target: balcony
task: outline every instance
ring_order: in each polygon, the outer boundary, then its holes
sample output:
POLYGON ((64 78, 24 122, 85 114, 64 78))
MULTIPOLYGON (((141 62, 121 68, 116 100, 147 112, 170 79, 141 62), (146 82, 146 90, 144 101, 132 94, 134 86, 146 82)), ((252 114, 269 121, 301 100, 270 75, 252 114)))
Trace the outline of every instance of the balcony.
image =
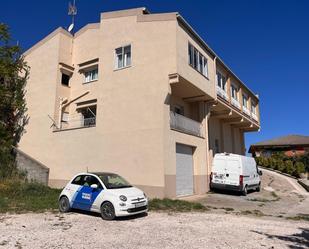
POLYGON ((258 118, 256 114, 252 112, 251 114, 252 118, 256 121, 258 121, 258 118))
POLYGON ((224 90, 218 86, 216 86, 217 93, 218 95, 226 100, 228 100, 228 96, 225 90, 224 90))
POLYGON ((70 120, 66 122, 62 121, 61 124, 61 126, 59 130, 76 129, 81 128, 85 128, 92 127, 96 126, 96 117, 90 117, 92 118, 70 119, 70 120))
POLYGON ((231 98, 231 104, 239 109, 241 109, 241 105, 240 105, 239 101, 235 100, 237 99, 231 98))
POLYGON ((248 108, 244 106, 243 107, 243 111, 246 115, 251 116, 251 114, 248 108))
POLYGON ((171 111, 170 112, 170 125, 171 129, 176 130, 182 132, 200 137, 204 137, 203 131, 203 127, 201 123, 184 116, 171 111))

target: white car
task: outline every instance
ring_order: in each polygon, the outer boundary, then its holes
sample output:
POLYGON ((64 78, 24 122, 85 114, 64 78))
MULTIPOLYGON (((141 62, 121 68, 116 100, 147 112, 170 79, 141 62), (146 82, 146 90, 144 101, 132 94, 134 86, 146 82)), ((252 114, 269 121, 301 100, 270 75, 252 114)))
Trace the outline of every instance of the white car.
POLYGON ((254 158, 235 154, 225 153, 219 153, 221 154, 216 154, 213 160, 212 170, 210 184, 210 189, 222 189, 240 191, 243 195, 247 195, 247 190, 253 190, 260 191, 261 187, 261 182, 260 175, 262 175, 262 171, 259 170, 254 159, 254 158))
POLYGON ((80 173, 71 180, 62 191, 59 197, 59 210, 62 212, 68 212, 71 208, 78 209, 100 213, 103 219, 108 220, 114 219, 115 217, 132 215, 147 212, 148 210, 148 200, 145 194, 139 189, 130 185, 127 181, 117 174, 111 173, 80 173))

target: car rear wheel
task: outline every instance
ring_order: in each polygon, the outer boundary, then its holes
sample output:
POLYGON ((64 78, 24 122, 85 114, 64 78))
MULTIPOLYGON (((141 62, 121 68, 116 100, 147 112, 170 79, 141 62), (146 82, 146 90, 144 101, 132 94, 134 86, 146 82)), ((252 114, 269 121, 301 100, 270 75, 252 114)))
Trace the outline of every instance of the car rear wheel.
POLYGON ((70 204, 68 198, 64 196, 62 196, 59 201, 59 211, 65 213, 65 212, 69 212, 70 210, 70 204))
POLYGON ((109 202, 106 202, 101 205, 101 215, 104 220, 113 220, 115 217, 115 210, 113 204, 109 202))
POLYGON ((243 196, 246 196, 247 194, 247 190, 248 192, 247 186, 245 186, 242 192, 243 196))

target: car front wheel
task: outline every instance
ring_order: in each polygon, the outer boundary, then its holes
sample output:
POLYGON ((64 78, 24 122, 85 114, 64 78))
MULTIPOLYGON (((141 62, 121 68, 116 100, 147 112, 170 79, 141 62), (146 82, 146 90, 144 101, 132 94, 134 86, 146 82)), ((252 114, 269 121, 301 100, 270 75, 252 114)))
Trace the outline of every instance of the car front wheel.
POLYGON ((70 204, 68 198, 64 196, 62 196, 59 201, 59 211, 65 213, 65 212, 69 212, 70 210, 70 204))
POLYGON ((115 217, 115 210, 113 204, 109 202, 106 202, 101 205, 101 215, 104 220, 113 220, 115 217))

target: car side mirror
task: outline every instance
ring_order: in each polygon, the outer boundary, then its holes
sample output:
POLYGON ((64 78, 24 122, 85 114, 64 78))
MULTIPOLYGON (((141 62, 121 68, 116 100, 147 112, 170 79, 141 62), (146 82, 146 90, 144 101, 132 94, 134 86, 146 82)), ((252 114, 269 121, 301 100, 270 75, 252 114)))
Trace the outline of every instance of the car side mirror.
POLYGON ((91 184, 91 186, 90 187, 94 189, 97 189, 98 187, 98 185, 96 184, 91 184))
POLYGON ((263 174, 261 170, 258 170, 258 173, 261 177, 263 174))

